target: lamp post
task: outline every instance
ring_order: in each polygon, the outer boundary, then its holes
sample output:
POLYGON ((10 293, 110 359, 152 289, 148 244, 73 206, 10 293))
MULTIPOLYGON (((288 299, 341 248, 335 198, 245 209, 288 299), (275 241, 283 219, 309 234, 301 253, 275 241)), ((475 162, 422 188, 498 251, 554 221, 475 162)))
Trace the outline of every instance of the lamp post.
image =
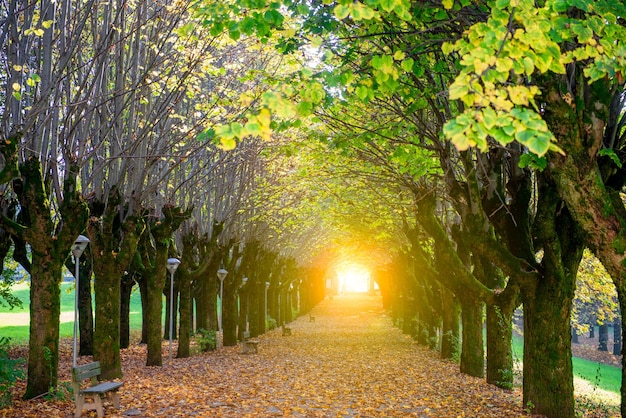
POLYGON ((173 327, 173 322, 174 300, 174 275, 181 261, 176 258, 169 258, 167 261, 167 269, 170 273, 170 304, 169 327, 169 360, 171 363, 172 357, 172 349, 173 327))
MULTIPOLYGON (((246 291, 245 296, 246 297, 245 304, 245 310, 246 308, 245 317, 245 331, 249 333, 248 313, 248 295, 246 291)), ((241 288, 242 288, 246 285, 248 281, 248 277, 243 277, 242 280, 241 288)))
POLYGON ((218 315, 218 326, 217 349, 221 349, 223 345, 223 332, 222 328, 223 308, 223 284, 224 280, 228 273, 228 271, 221 267, 217 272, 218 279, 220 280, 220 305, 218 315))
POLYGON ((267 297, 269 286, 270 288, 270 282, 266 282, 265 285, 265 319, 267 322, 268 312, 268 300, 267 302, 268 297, 267 297))
POLYGON ((88 238, 83 235, 79 235, 75 241, 72 248, 72 252, 75 264, 75 300, 74 319, 73 342, 73 367, 76 367, 77 363, 77 345, 78 323, 78 313, 79 291, 79 261, 82 254, 90 241, 88 238))

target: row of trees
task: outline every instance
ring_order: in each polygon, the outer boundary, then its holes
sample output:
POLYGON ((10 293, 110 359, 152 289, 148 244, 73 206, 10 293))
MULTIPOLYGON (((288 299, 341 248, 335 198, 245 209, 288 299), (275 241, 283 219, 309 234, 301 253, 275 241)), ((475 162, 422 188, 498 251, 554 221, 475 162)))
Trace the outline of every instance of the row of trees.
MULTIPOLYGON (((304 86, 295 91, 282 91, 299 102, 292 111, 304 117, 314 109, 336 148, 343 148, 387 171, 413 200, 412 210, 406 213, 407 264, 420 272, 407 278, 407 299, 421 293, 419 306, 432 302, 420 318, 437 309, 443 318, 457 313, 440 308, 454 306, 445 299, 451 291, 460 303, 463 328, 461 371, 478 376, 483 375, 482 308, 487 308, 487 381, 502 386, 510 385, 512 364, 510 345, 512 311, 522 302, 524 309, 524 401, 534 412, 551 416, 574 416, 570 317, 578 269, 585 248, 590 249, 605 267, 616 287, 620 308, 624 312, 624 204, 620 195, 624 182, 622 145, 625 139, 624 96, 624 5, 599 0, 553 1, 455 1, 411 3, 403 0, 366 2, 285 2, 290 14, 299 25, 295 35, 277 31, 278 43, 286 52, 304 44, 318 46, 321 65, 301 72, 291 80, 304 86)), ((229 28, 260 25, 259 21, 227 15, 229 28)), ((402 290, 399 280, 389 281, 388 294, 398 298, 402 290)), ((287 113, 268 100, 262 104, 279 116, 287 113)), ((622 387, 622 415, 626 415, 626 386, 622 387)), ((272 3, 259 2, 254 7, 272 9, 272 3)), ((226 131, 228 138, 238 137, 234 131, 226 131)), ((402 271, 404 267, 391 276, 397 279, 402 271)), ((242 1, 234 7, 251 6, 242 1)))
POLYGON ((511 334, 513 309, 524 304, 524 403, 545 416, 574 416, 570 317, 578 269, 585 247, 597 255, 615 284, 623 312, 624 205, 619 197, 623 184, 624 98, 622 5, 598 0, 550 0, 539 6, 529 1, 455 1, 410 3, 404 0, 356 2, 253 2, 246 1, 161 4, 157 2, 90 2, 10 2, 4 12, 3 54, 7 58, 2 153, 3 229, 12 235, 16 256, 31 274, 32 317, 27 398, 45 392, 56 377, 58 341, 58 279, 73 239, 87 226, 92 245, 96 293, 95 340, 104 342, 93 350, 111 376, 119 375, 119 319, 108 320, 104 312, 117 311, 122 277, 134 277, 142 286, 149 364, 160 364, 160 312, 167 256, 180 253, 181 338, 186 338, 188 289, 209 297, 197 299, 199 327, 214 311, 215 271, 221 264, 242 277, 264 269, 257 282, 264 283, 271 269, 291 265, 291 257, 303 266, 306 252, 324 261, 319 238, 338 226, 331 249, 348 242, 356 253, 373 248, 388 248, 372 257, 386 302, 410 312, 408 319, 416 318, 424 342, 431 344, 440 326, 442 355, 452 357, 462 322, 460 369, 474 376, 485 376, 482 311, 487 310, 486 381, 506 388, 512 384, 511 334), (323 178, 312 178, 309 164, 328 168, 323 178), (285 157, 275 158, 281 135, 292 143, 280 149, 285 157), (52 366, 43 360, 43 349, 53 353, 52 366), (336 194, 349 196, 337 205, 336 194), (268 254, 260 259, 245 252, 268 254), (291 178, 307 179, 294 186, 291 178))
MULTIPOLYGON (((81 353, 91 352, 101 363, 105 378, 121 377, 120 348, 128 345, 128 299, 135 283, 141 291, 148 365, 161 365, 162 297, 166 284, 166 259, 175 255, 183 260, 175 281, 181 302, 173 308, 180 310, 179 357, 189 355, 192 296, 195 303, 195 321, 198 328, 216 329, 216 271, 221 265, 229 269, 232 284, 249 277, 245 290, 251 303, 258 300, 259 288, 269 281, 273 295, 282 286, 309 286, 307 273, 295 268, 296 249, 305 253, 307 242, 270 248, 264 243, 271 241, 278 219, 265 217, 261 188, 271 193, 273 156, 264 152, 268 145, 256 138, 232 151, 229 142, 216 143, 206 127, 237 120, 263 90, 263 82, 254 72, 277 72, 284 63, 272 49, 251 40, 236 42, 203 26, 190 10, 191 2, 117 1, 11 1, 1 5, 3 24, 0 39, 4 64, 0 76, 3 81, 0 154, 1 222, 3 260, 13 246, 13 256, 30 275, 31 314, 26 399, 46 393, 57 384, 60 299, 59 282, 74 239, 82 232, 91 240, 88 260, 80 265, 82 278, 94 276, 95 310, 92 314, 88 279, 79 291, 81 311, 81 353), (239 100, 244 92, 248 101, 239 100)), ((234 345, 232 303, 224 303, 225 343, 234 345)), ((294 242, 308 231, 282 226, 283 237, 291 234, 294 242)), ((265 331, 265 316, 250 326, 253 333, 265 331)), ((233 301, 237 286, 226 285, 224 298, 233 301)), ((259 118, 259 136, 269 127, 259 118)), ((303 291, 305 308, 311 292, 303 291)), ((249 314, 260 313, 261 305, 249 314)))

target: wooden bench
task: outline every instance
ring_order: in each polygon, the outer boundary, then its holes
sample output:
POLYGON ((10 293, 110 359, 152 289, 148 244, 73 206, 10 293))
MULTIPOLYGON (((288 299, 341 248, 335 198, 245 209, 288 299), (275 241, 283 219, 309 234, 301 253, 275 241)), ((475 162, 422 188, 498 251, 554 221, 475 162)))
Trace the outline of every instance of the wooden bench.
POLYGON ((72 368, 72 381, 76 407, 75 413, 75 417, 79 418, 84 410, 91 410, 95 409, 99 418, 104 416, 103 404, 102 399, 106 396, 115 408, 119 408, 119 397, 118 390, 123 384, 123 382, 112 381, 98 382, 97 377, 101 374, 100 362, 94 362, 72 368), (91 386, 85 388, 81 388, 81 382, 90 378, 91 386), (93 399, 93 403, 85 403, 85 399, 89 397, 93 399))
POLYGON ((250 338, 250 334, 247 331, 243 333, 242 349, 241 353, 243 354, 247 354, 258 353, 258 340, 250 338))
POLYGON ((283 324, 282 327, 282 336, 291 336, 291 328, 288 327, 283 324))
POLYGON ((315 316, 314 316, 311 314, 309 314, 309 322, 315 322, 315 316))

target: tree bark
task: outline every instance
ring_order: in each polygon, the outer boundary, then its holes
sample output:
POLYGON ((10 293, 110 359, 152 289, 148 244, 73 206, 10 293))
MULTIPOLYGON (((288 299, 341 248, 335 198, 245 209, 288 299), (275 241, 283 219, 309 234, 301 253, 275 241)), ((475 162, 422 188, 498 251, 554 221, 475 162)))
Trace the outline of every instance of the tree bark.
POLYGON ((223 311, 223 329, 224 333, 223 337, 224 346, 235 346, 237 343, 237 321, 238 315, 237 296, 238 280, 235 280, 234 272, 232 272, 233 276, 229 279, 228 276, 224 283, 224 294, 223 292, 224 299, 222 307, 223 311))
POLYGON ((599 325, 599 336, 598 351, 602 351, 607 352, 608 350, 608 324, 604 323, 604 324, 599 325))
POLYGON ((78 282, 79 302, 79 332, 80 336, 79 351, 79 356, 84 356, 93 355, 93 347, 94 319, 92 305, 92 291, 91 286, 92 282, 91 278, 92 274, 91 250, 89 248, 85 251, 84 256, 89 262, 81 263, 79 267, 80 271, 80 277, 78 282))
POLYGON ((145 223, 141 218, 129 217, 123 223, 119 222, 121 198, 117 188, 112 188, 109 193, 107 203, 91 202, 92 213, 87 230, 91 243, 93 256, 95 303, 94 358, 100 362, 102 379, 122 378, 122 374, 120 353, 121 343, 121 331, 122 276, 129 270, 141 236, 145 228, 145 223))
POLYGON ((471 299, 461 300, 462 312, 462 345, 461 352, 460 371, 471 376, 479 377, 483 377, 485 369, 483 330, 483 310, 484 304, 479 301, 471 299))
POLYGON ((130 303, 132 292, 135 282, 131 275, 127 274, 123 276, 121 283, 121 292, 120 315, 120 349, 128 348, 130 344, 130 303))
POLYGON ((184 269, 179 269, 178 274, 179 288, 180 292, 179 313, 180 320, 179 327, 179 332, 178 345, 176 357, 179 358, 186 358, 190 356, 190 338, 192 330, 191 329, 191 307, 192 300, 191 295, 191 279, 189 273, 184 269))
POLYGON ((442 319, 442 332, 441 355, 442 359, 454 359, 459 357, 460 328, 459 329, 460 317, 460 306, 458 301, 450 291, 442 287, 441 289, 443 302, 442 319))
POLYGON ((23 181, 17 180, 14 185, 22 210, 22 217, 27 228, 3 217, 3 227, 30 244, 32 257, 30 273, 31 277, 30 298, 30 327, 27 384, 24 399, 30 399, 46 393, 57 384, 60 313, 60 285, 62 277, 62 267, 76 238, 85 228, 87 213, 87 208, 78 195, 76 187, 77 167, 68 167, 64 184, 64 201, 60 203, 57 214, 64 220, 61 226, 55 226, 51 217, 51 207, 43 180, 40 163, 36 158, 30 158, 20 166, 23 181))
POLYGON ((551 417, 574 417, 573 374, 571 356, 571 340, 570 317, 577 272, 584 248, 579 229, 556 192, 554 182, 542 175, 539 179, 539 199, 534 231, 537 237, 538 247, 543 248, 542 269, 542 277, 532 286, 523 287, 522 293, 524 307, 524 346, 523 399, 533 412, 551 417))

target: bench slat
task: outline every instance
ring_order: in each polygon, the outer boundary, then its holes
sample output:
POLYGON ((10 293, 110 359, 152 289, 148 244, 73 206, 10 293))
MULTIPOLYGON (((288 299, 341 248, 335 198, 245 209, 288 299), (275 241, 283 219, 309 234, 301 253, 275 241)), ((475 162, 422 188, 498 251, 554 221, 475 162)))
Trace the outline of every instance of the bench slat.
POLYGON ((100 375, 101 371, 100 365, 99 361, 90 363, 78 366, 72 369, 72 372, 74 380, 79 382, 88 378, 96 377, 100 375))
POLYGON ((103 382, 94 386, 81 390, 82 393, 104 393, 118 388, 123 385, 123 382, 103 382))

